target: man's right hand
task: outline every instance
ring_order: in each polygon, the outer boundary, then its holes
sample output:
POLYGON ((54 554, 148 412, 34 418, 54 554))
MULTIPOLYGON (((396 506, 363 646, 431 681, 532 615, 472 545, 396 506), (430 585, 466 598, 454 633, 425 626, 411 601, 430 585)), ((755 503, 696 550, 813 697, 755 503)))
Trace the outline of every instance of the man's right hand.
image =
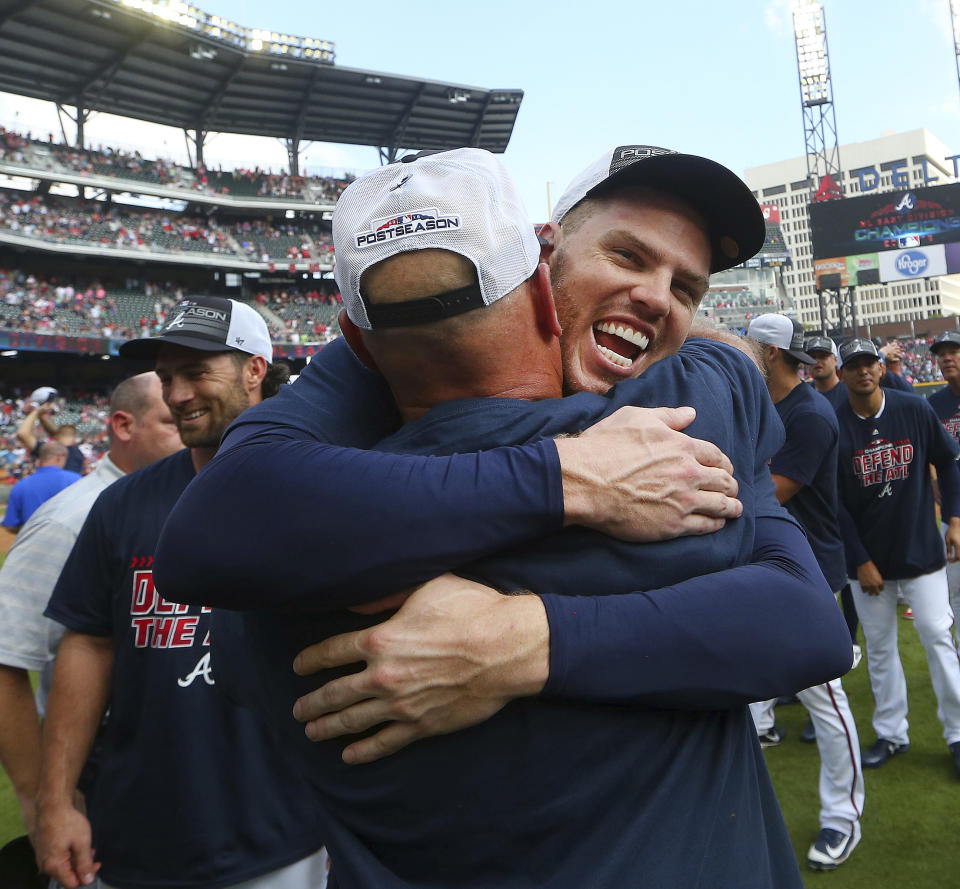
POLYGON ((81 886, 92 884, 101 865, 95 862, 90 824, 86 817, 69 803, 46 805, 40 803, 37 808, 35 830, 31 837, 39 869, 59 882, 66 889, 77 889, 81 886))
POLYGON ((870 560, 857 567, 858 582, 866 595, 877 596, 884 588, 884 582, 882 576, 874 562, 870 560))
POLYGON ((732 475, 732 463, 715 444, 688 436, 682 432, 697 416, 691 407, 645 409, 625 406, 577 436, 556 440, 563 477, 565 524, 581 524, 623 540, 647 542, 711 533, 722 528, 726 519, 741 516, 742 504, 735 498, 739 487, 732 475))

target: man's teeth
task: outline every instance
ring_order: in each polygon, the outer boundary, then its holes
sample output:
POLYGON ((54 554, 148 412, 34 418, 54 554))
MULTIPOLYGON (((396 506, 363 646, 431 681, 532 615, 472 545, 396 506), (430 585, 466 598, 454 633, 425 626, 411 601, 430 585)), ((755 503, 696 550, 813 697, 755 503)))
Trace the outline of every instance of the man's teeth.
POLYGON ((190 420, 195 419, 202 415, 205 412, 202 410, 198 410, 183 415, 184 420, 190 420))
POLYGON ((601 353, 611 361, 619 366, 626 368, 631 367, 633 362, 629 359, 604 346, 597 344, 597 346, 601 353))
POLYGON ((608 334, 615 335, 637 346, 641 349, 646 349, 649 343, 648 338, 636 330, 630 327, 622 325, 618 325, 611 322, 603 322, 596 325, 595 329, 608 334))

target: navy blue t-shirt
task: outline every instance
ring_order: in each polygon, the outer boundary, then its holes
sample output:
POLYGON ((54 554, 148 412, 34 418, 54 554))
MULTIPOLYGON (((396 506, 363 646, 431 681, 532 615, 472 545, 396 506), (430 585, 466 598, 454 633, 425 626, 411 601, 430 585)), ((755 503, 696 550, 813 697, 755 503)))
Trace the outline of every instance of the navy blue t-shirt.
MULTIPOLYGON (((273 614, 239 615, 216 611, 214 643, 234 693, 266 709, 288 734, 290 747, 317 789, 317 823, 331 850, 338 887, 368 887, 623 887, 778 889, 803 885, 745 706, 707 711, 667 711, 623 704, 628 697, 610 678, 617 674, 627 686, 663 669, 660 660, 646 660, 643 643, 621 648, 601 678, 582 676, 621 700, 615 706, 585 695, 574 701, 554 688, 538 698, 516 700, 484 724, 444 737, 423 740, 382 762, 352 768, 341 762, 342 741, 311 745, 289 715, 293 698, 337 674, 299 679, 288 667, 299 648, 328 635, 370 625, 376 620, 345 612, 287 618, 273 614), (244 674, 253 659, 257 665, 259 685, 244 674), (232 682, 234 664, 242 681, 232 682), (232 639, 233 653, 221 651, 232 639)), ((615 594, 666 584, 698 572, 734 565, 752 546, 751 517, 799 533, 775 499, 765 461, 782 444, 782 430, 758 373, 739 352, 708 347, 714 362, 693 360, 694 345, 681 358, 655 389, 658 402, 688 404, 693 392, 700 418, 735 461, 748 514, 714 537, 629 547, 598 534, 571 529, 541 543, 474 562, 468 572, 509 590, 524 585, 542 594, 551 624, 551 682, 554 674, 554 643, 591 632, 590 605, 615 594)), ((530 403, 510 400, 466 400, 443 405, 380 445, 391 450, 437 454, 517 442, 587 425, 623 398, 617 394, 530 403)), ((803 610, 836 615, 836 648, 849 654, 849 638, 824 580, 805 575, 803 610)), ((717 646, 715 636, 752 623, 750 611, 730 615, 730 626, 699 626, 702 645, 673 655, 700 663, 717 646)), ((777 596, 776 583, 757 568, 757 595, 777 596)), ((356 491, 364 509, 377 503, 377 491, 356 491)), ((392 540, 367 540, 363 550, 392 549, 392 540)), ((429 493, 406 506, 412 511, 431 508, 429 493)), ((456 538, 464 529, 451 522, 443 533, 456 538)), ((721 583, 706 577, 714 596, 722 596, 721 583)), ((697 624, 698 611, 688 607, 682 618, 697 624)))
POLYGON ((949 435, 960 441, 960 396, 954 394, 949 385, 928 396, 927 400, 937 415, 949 435))
MULTIPOLYGON (((906 579, 929 573, 943 567, 946 562, 943 540, 937 528, 928 464, 934 464, 941 478, 956 474, 957 441, 945 431, 934 411, 925 399, 886 389, 884 408, 878 416, 863 419, 855 414, 849 402, 837 412, 840 429, 838 471, 840 499, 853 520, 860 543, 883 577, 891 579, 906 579)), ((848 573, 854 578, 861 557, 849 543, 847 547, 848 573)))
POLYGON ((913 385, 901 375, 888 370, 881 379, 881 386, 890 389, 910 393, 914 393, 913 385))
POLYGON ((783 476, 804 486, 784 504, 790 513, 803 527, 826 580, 834 591, 840 590, 846 582, 846 570, 843 545, 838 521, 837 476, 837 452, 839 429, 835 411, 827 400, 812 387, 797 385, 788 395, 774 404, 786 430, 786 442, 771 460, 770 468, 772 473, 783 476))
POLYGON ((299 776, 283 752, 274 733, 254 714, 230 704, 215 688, 210 651, 209 608, 175 604, 162 596, 153 583, 152 567, 159 530, 180 493, 195 474, 189 453, 186 449, 115 482, 95 502, 56 585, 46 615, 80 633, 114 638, 109 718, 103 736, 98 775, 86 802, 103 879, 117 887, 220 887, 250 879, 301 859, 321 846, 299 776))
POLYGON ((835 411, 843 404, 848 402, 847 386, 840 380, 834 387, 826 392, 819 392, 811 381, 809 387, 827 399, 835 411))

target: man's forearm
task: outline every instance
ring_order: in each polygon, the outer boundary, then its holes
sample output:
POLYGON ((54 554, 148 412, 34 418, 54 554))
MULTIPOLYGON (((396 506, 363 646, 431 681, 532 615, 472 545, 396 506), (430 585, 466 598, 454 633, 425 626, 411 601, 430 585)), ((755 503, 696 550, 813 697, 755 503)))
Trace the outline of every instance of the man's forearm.
POLYGON ((0 761, 12 784, 19 803, 23 820, 28 832, 32 829, 34 817, 34 802, 37 791, 40 771, 40 723, 27 670, 0 664, 0 712, 4 715, 0 722, 0 761))
POLYGON ((33 430, 39 416, 39 409, 34 409, 25 417, 16 430, 16 436, 28 451, 32 451, 37 446, 37 440, 33 430))
POLYGON ((403 456, 334 447, 309 440, 277 437, 252 440, 218 456, 191 482, 168 519, 158 545, 154 573, 157 586, 170 600, 237 609, 289 610, 299 608, 323 611, 375 600, 395 590, 420 583, 475 558, 560 529, 564 518, 559 463, 553 442, 443 458, 403 456), (248 519, 250 502, 270 503, 270 513, 285 520, 263 523, 251 535, 248 519), (195 528, 209 529, 202 547, 196 545, 195 528), (358 489, 376 492, 376 498, 358 498, 358 489))
POLYGON ((802 532, 790 522, 778 519, 758 519, 756 543, 751 564, 647 592, 601 597, 542 596, 550 623, 550 676, 543 694, 576 699, 701 709, 729 707, 796 691, 835 678, 850 669, 851 657, 850 641, 843 618, 802 532))
POLYGON ((42 761, 37 800, 38 809, 48 806, 71 805, 79 777, 107 704, 113 659, 112 640, 108 637, 91 636, 68 631, 59 647, 41 740, 42 761))

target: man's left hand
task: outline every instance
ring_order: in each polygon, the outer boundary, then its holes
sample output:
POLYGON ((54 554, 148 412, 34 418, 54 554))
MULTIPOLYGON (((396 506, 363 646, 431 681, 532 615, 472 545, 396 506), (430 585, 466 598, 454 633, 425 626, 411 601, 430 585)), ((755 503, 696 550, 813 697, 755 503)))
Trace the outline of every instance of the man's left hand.
POLYGON ((375 734, 346 746, 342 759, 350 764, 371 762, 391 754, 424 737, 446 734, 483 722, 516 697, 538 694, 545 684, 549 669, 549 627, 542 601, 536 595, 504 595, 488 587, 447 573, 419 587, 390 619, 369 629, 336 636, 301 651, 293 665, 299 675, 362 661, 367 665, 363 671, 338 678, 297 700, 293 716, 306 724, 305 731, 309 739, 319 741, 362 732, 383 724, 375 734))
POLYGON ((945 535, 946 550, 948 560, 952 562, 960 561, 960 517, 950 517, 948 524, 948 528, 945 535))

